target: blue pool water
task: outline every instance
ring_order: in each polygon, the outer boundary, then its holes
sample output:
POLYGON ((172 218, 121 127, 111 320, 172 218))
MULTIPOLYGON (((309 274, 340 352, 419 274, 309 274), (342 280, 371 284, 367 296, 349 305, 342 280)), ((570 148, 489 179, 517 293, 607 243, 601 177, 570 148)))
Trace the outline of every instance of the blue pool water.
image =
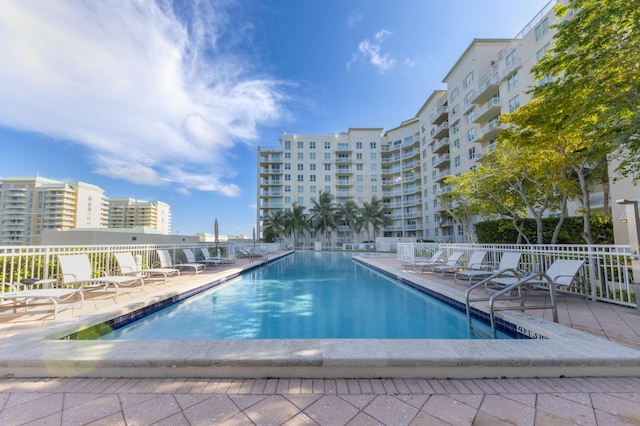
POLYGON ((465 314, 406 285, 384 276, 353 261, 351 255, 340 253, 297 253, 247 273, 236 279, 166 308, 103 336, 99 339, 143 340, 218 339, 315 339, 338 338, 421 339, 452 339, 491 338, 490 329, 474 322, 473 330, 469 329, 465 314))

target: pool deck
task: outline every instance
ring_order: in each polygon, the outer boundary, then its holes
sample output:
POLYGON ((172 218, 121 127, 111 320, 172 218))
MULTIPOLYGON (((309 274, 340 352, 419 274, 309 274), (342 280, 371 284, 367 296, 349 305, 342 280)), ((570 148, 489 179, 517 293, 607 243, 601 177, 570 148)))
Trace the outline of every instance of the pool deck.
MULTIPOLYGON (((241 260, 227 268, 212 268, 200 275, 186 274, 165 284, 157 280, 147 283, 142 291, 122 290, 117 303, 111 295, 89 293, 83 307, 60 311, 56 320, 35 311, 0 320, 0 424, 85 424, 93 422, 97 424, 413 424, 640 424, 640 315, 633 309, 563 297, 559 309, 561 327, 544 320, 551 313, 545 310, 513 317, 534 331, 537 327, 554 338, 543 340, 449 342, 354 340, 259 342, 150 342, 142 347, 134 342, 51 341, 43 339, 102 321, 114 315, 225 276, 251 266, 248 260, 241 260)), ((454 285, 451 279, 405 269, 394 258, 366 257, 379 268, 459 297, 466 287, 454 285)))

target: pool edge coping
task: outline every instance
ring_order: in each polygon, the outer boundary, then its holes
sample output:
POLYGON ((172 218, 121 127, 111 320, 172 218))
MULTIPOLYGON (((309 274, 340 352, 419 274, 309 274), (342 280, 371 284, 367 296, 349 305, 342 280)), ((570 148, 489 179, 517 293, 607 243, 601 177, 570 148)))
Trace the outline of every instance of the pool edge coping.
MULTIPOLYGON (((506 317, 551 332, 547 340, 394 340, 366 339, 207 341, 154 341, 150 342, 108 341, 50 340, 51 335, 59 335, 71 327, 79 327, 88 318, 53 325, 2 339, 0 343, 0 375, 8 377, 142 377, 257 378, 277 377, 332 378, 414 377, 433 378, 638 376, 640 368, 640 351, 583 332, 518 313, 500 312, 506 317)), ((446 288, 450 292, 461 292, 418 277, 419 284, 446 288)), ((413 277, 397 268, 391 272, 405 280, 413 277)), ((365 257, 374 264, 375 258, 365 257)), ((379 268, 389 268, 378 263, 379 268)))

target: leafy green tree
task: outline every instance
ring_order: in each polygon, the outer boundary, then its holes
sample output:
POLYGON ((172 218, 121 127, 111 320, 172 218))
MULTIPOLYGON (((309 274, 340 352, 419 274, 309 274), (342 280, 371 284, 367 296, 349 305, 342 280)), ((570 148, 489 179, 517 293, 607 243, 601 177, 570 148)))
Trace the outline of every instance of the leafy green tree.
POLYGON ((314 200, 313 205, 310 210, 310 219, 312 228, 321 232, 326 239, 327 232, 336 228, 336 206, 334 202, 334 198, 332 194, 324 191, 320 191, 318 198, 314 200))
POLYGON ((294 202, 290 211, 285 212, 284 229, 284 234, 293 237, 294 247, 297 247, 298 243, 298 236, 309 229, 309 220, 308 215, 304 213, 305 207, 294 202))
POLYGON ((373 195, 370 202, 364 202, 361 211, 362 226, 366 228, 368 241, 372 241, 371 236, 372 229, 374 236, 377 231, 386 226, 390 226, 392 223, 392 219, 385 214, 387 210, 384 206, 383 202, 373 195))
POLYGON ((640 0, 569 0, 566 5, 558 4, 555 9, 558 16, 562 18, 556 26, 557 32, 552 50, 532 69, 538 80, 551 75, 552 81, 535 89, 534 94, 560 106, 557 100, 563 100, 570 103, 572 111, 563 121, 567 125, 582 129, 583 139, 595 141, 592 145, 603 145, 598 151, 613 152, 621 161, 618 171, 623 175, 633 175, 636 182, 640 176, 636 172, 640 163, 640 66, 640 0))

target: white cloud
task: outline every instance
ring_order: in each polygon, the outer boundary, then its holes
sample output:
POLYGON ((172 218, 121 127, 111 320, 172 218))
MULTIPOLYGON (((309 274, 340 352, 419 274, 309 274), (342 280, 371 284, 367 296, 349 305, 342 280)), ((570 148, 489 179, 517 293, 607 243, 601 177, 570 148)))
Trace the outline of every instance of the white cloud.
POLYGON ((200 189, 232 196, 239 194, 238 186, 224 182, 228 172, 227 155, 236 142, 256 139, 259 124, 276 122, 285 115, 281 82, 262 77, 251 77, 253 70, 250 61, 223 53, 234 49, 218 49, 219 38, 234 26, 226 12, 207 2, 180 0, 174 10, 170 1, 136 0, 121 2, 86 2, 57 0, 37 1, 9 0, 0 3, 0 52, 3 64, 0 68, 0 125, 21 130, 38 132, 80 144, 93 152, 94 170, 104 175, 150 185, 175 184, 185 190, 200 189), (206 174, 194 173, 189 170, 207 170, 206 174))
POLYGON ((358 11, 354 11, 348 16, 347 21, 347 27, 349 28, 353 28, 361 21, 362 21, 363 17, 358 11))
POLYGON ((367 39, 362 40, 358 45, 358 52, 353 55, 351 60, 347 64, 347 70, 351 69, 352 64, 361 61, 367 61, 382 73, 384 73, 395 66, 396 62, 389 54, 380 52, 382 44, 388 36, 392 34, 392 32, 384 29, 382 29, 374 35, 374 42, 367 39))

